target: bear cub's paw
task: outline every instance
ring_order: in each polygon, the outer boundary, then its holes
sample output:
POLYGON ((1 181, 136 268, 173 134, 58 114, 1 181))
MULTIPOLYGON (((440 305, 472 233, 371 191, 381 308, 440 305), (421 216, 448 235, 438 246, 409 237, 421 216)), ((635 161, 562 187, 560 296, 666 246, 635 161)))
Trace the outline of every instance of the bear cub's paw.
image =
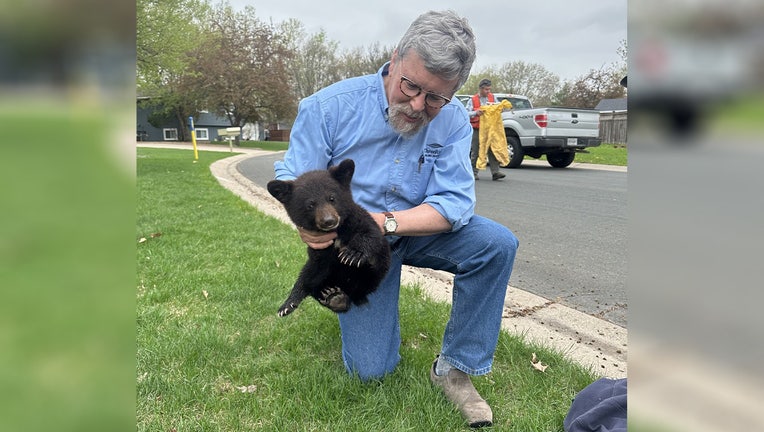
POLYGON ((281 306, 278 311, 278 315, 279 317, 283 317, 293 312, 298 306, 298 305, 288 301, 281 306))
POLYGON ((317 298, 318 302, 336 313, 346 312, 350 306, 350 297, 338 287, 328 287, 321 291, 321 298, 317 298))
POLYGON ((364 252, 356 250, 351 249, 347 247, 343 247, 338 253, 338 257, 341 263, 348 266, 360 268, 362 265, 367 264, 369 260, 364 252))

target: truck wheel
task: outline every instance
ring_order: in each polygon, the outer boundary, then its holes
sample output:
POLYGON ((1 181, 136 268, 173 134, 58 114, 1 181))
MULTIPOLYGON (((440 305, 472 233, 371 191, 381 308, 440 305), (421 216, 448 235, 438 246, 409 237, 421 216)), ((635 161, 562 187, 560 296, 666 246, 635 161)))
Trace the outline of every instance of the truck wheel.
POLYGON ((524 152, 520 142, 519 138, 514 136, 507 136, 507 144, 510 161, 506 166, 508 168, 516 168, 520 166, 523 160, 524 156, 524 152))
POLYGON ((575 152, 556 152, 547 154, 547 160, 549 164, 553 167, 558 168, 564 168, 570 165, 574 160, 575 156, 575 152))

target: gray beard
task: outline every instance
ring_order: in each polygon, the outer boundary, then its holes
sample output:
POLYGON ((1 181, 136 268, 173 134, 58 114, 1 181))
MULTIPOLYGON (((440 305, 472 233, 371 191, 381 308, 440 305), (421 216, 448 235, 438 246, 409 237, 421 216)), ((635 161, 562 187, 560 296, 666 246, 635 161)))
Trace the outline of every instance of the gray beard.
POLYGON ((405 138, 409 138, 415 135, 431 121, 431 117, 424 111, 415 114, 409 105, 405 103, 398 104, 391 105, 388 110, 389 123, 394 130, 405 138), (415 123, 410 123, 404 120, 402 115, 405 114, 411 117, 418 117, 419 121, 415 123))

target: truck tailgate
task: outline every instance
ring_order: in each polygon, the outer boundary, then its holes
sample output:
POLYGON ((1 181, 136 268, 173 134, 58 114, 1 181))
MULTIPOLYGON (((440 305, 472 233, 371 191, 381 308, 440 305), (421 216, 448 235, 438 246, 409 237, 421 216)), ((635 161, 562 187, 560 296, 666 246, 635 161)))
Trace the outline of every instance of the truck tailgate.
POLYGON ((551 108, 547 110, 548 122, 546 131, 541 133, 549 137, 554 136, 583 137, 598 137, 599 133, 599 112, 586 109, 581 110, 571 109, 551 108))

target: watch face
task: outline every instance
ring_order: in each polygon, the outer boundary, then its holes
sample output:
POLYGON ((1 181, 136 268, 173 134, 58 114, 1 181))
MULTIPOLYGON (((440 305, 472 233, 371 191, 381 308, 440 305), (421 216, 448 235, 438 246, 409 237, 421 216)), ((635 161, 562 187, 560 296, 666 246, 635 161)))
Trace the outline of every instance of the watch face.
POLYGON ((397 227, 397 222, 394 220, 386 220, 385 223, 385 227, 386 231, 390 232, 394 232, 397 227))

